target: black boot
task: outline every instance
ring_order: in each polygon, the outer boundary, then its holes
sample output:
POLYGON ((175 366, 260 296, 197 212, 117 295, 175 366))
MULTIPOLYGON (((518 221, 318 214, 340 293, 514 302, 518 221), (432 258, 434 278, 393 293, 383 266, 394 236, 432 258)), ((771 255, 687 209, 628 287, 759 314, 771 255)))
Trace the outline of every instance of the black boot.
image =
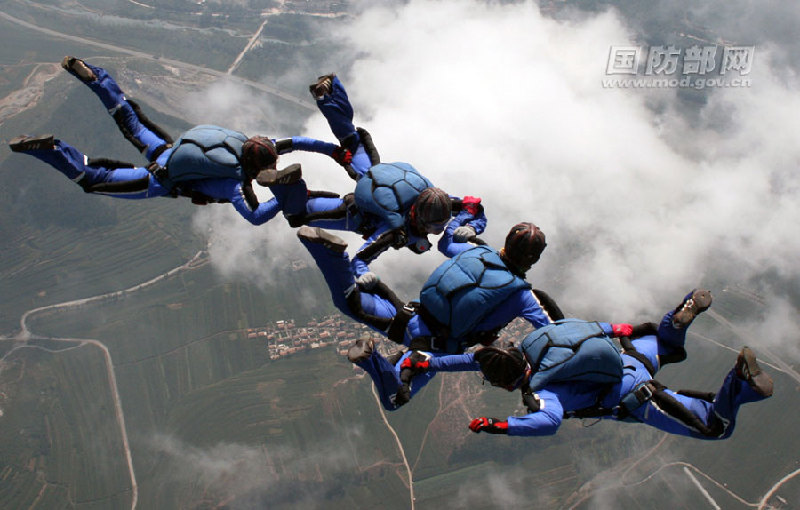
POLYGON ((51 150, 55 149, 54 136, 49 134, 35 137, 24 135, 16 137, 9 142, 9 146, 13 152, 21 152, 35 150, 51 150))

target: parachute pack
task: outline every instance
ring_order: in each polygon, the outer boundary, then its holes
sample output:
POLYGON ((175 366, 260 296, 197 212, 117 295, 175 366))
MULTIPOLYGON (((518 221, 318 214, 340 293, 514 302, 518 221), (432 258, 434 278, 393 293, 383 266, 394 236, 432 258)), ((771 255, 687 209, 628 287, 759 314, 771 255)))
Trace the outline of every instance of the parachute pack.
POLYGON ((531 366, 532 372, 529 384, 532 391, 537 391, 549 383, 564 381, 579 381, 612 384, 621 381, 623 366, 620 351, 597 322, 589 322, 576 319, 564 319, 538 329, 528 334, 519 347, 531 366))
POLYGON ((403 228, 405 221, 405 214, 411 207, 422 190, 434 186, 431 182, 420 174, 411 164, 400 162, 394 163, 380 163, 374 166, 362 177, 358 181, 354 192, 355 202, 361 211, 380 217, 386 221, 390 229, 403 228))
MULTIPOLYGON (((228 178, 242 180, 244 175, 239 161, 242 151, 242 146, 247 139, 245 135, 239 132, 212 125, 199 125, 186 132, 177 140, 166 164, 167 174, 166 180, 170 183, 176 183, 193 180, 215 178, 228 178)), ((162 185, 169 185, 162 180, 162 185)))
POLYGON ((420 295, 420 303, 425 312, 446 329, 447 336, 454 338, 462 337, 470 332, 501 303, 519 289, 530 289, 530 284, 513 274, 505 265, 497 252, 487 246, 476 246, 457 255, 437 268, 425 283, 420 295))

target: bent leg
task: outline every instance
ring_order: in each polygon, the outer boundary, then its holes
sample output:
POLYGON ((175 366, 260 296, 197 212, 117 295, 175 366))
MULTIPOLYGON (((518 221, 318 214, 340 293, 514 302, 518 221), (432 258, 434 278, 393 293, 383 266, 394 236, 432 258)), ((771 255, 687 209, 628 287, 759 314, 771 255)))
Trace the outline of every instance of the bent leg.
MULTIPOLYGON (((162 150, 168 143, 163 134, 158 132, 148 119, 141 118, 137 107, 128 101, 120 87, 105 69, 83 62, 95 74, 96 80, 89 82, 84 82, 98 97, 115 121, 123 135, 141 152, 152 162, 157 150, 162 150)), ((76 75, 73 71, 67 69, 71 74, 76 75)))
POLYGON ((301 179, 293 184, 281 185, 274 185, 269 187, 275 198, 278 207, 286 217, 298 215, 303 215, 307 211, 308 193, 307 184, 301 179))
POLYGON ((635 416, 643 422, 666 432, 673 434, 682 435, 707 440, 720 440, 729 438, 734 430, 737 416, 740 406, 745 403, 758 401, 768 398, 757 393, 751 388, 747 382, 737 377, 736 372, 732 369, 726 376, 713 402, 678 394, 668 389, 664 391, 682 405, 703 424, 709 429, 715 431, 713 435, 705 434, 696 428, 667 413, 661 406, 651 401, 634 412, 635 416))
POLYGON ((726 376, 714 400, 711 411, 722 421, 725 427, 725 432, 719 439, 730 437, 735 427, 736 418, 739 408, 743 403, 759 401, 767 398, 756 393, 747 383, 736 376, 735 370, 732 369, 726 376))
MULTIPOLYGON (((373 381, 383 407, 390 412, 400 407, 396 403, 396 395, 402 384, 400 377, 400 367, 403 361, 413 353, 410 349, 393 365, 375 350, 369 358, 355 363, 369 374, 373 381)), ((415 375, 411 380, 410 397, 412 397, 435 376, 436 371, 429 371, 415 375)))
POLYGON ((658 327, 659 351, 660 364, 672 363, 681 361, 686 358, 685 343, 687 329, 697 315, 703 312, 711 305, 712 297, 709 291, 702 289, 694 289, 685 296, 680 305, 664 315, 658 327))
POLYGON ((361 216, 351 208, 348 207, 346 202, 341 198, 318 197, 308 199, 305 208, 305 212, 307 219, 307 225, 319 227, 329 230, 346 231, 357 232, 361 227, 363 222, 361 216))
MULTIPOLYGON (((338 252, 327 247, 323 243, 313 242, 299 235, 301 241, 313 258, 321 271, 330 291, 334 306, 347 316, 359 322, 364 322, 352 310, 348 302, 348 297, 352 292, 356 292, 356 284, 350 266, 350 261, 346 252, 338 252)), ((390 301, 375 294, 359 291, 360 306, 364 313, 381 318, 392 319, 397 311, 390 301)), ((384 335, 387 333, 374 328, 384 335)))
POLYGON ((381 403, 386 410, 391 411, 395 410, 399 407, 395 403, 396 394, 402 384, 399 377, 399 369, 390 363, 380 354, 375 349, 370 356, 365 360, 354 363, 370 375, 377 391, 381 403))
POLYGON ((342 144, 347 138, 348 148, 356 146, 359 141, 357 132, 353 123, 353 109, 343 85, 337 77, 333 77, 330 94, 325 94, 322 98, 317 100, 317 105, 320 111, 326 119, 334 135, 342 144))

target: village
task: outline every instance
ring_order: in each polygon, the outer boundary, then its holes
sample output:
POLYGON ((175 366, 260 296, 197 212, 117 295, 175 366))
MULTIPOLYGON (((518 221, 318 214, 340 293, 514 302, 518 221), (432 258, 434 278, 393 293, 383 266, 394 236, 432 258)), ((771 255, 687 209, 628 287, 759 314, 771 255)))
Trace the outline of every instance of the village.
MULTIPOLYGON (((294 354, 306 349, 313 349, 332 346, 336 347, 338 354, 346 356, 348 348, 359 338, 373 337, 380 353, 387 355, 396 352, 400 346, 384 338, 363 324, 353 321, 341 314, 332 314, 317 320, 312 320, 302 326, 298 326, 293 319, 280 320, 268 325, 247 330, 247 339, 264 341, 269 353, 270 360, 276 360, 282 357, 294 354)), ((528 323, 520 319, 516 319, 502 330, 497 343, 503 345, 520 342, 532 328, 528 323)))

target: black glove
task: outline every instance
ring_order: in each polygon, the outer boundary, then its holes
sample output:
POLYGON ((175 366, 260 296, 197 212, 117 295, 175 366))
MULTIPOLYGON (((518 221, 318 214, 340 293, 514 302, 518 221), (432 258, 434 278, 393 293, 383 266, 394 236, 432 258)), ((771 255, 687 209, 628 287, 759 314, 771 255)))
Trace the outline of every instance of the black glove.
POLYGON ((341 147, 337 147, 332 151, 331 157, 338 163, 343 166, 351 163, 352 161, 353 155, 351 151, 345 148, 341 147))
POLYGON ((394 402, 397 408, 409 402, 411 397, 410 392, 410 386, 407 384, 403 384, 397 391, 395 395, 395 400, 394 402))

